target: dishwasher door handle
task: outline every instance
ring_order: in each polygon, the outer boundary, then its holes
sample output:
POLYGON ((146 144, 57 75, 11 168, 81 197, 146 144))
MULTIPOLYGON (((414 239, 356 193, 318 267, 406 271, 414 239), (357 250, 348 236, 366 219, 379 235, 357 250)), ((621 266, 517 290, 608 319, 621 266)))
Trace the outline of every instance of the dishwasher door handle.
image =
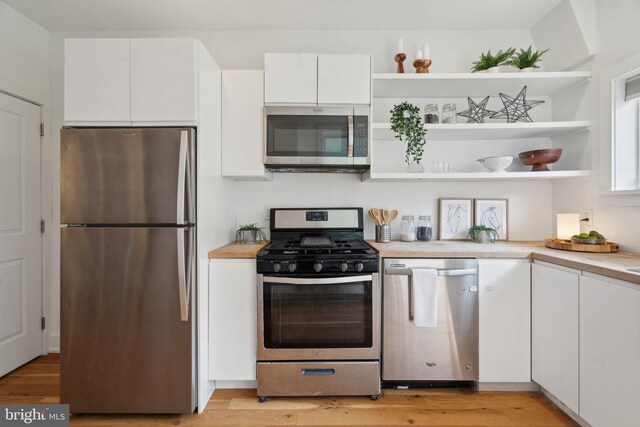
MULTIPOLYGON (((478 271, 477 269, 437 269, 437 276, 458 276, 473 275, 477 275, 478 271)), ((395 275, 412 276, 412 269, 408 268, 386 268, 385 271, 385 275, 395 275)))

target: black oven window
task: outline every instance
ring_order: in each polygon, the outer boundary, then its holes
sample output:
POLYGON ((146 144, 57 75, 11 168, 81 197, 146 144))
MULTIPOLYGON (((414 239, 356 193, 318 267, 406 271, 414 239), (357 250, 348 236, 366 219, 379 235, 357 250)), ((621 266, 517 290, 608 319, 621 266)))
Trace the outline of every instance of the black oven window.
POLYGON ((346 116, 311 116, 289 115, 269 115, 267 119, 267 155, 272 156, 290 156, 335 157, 348 157, 348 122, 346 116))
POLYGON ((344 284, 294 285, 272 284, 264 282, 264 343, 266 348, 276 349, 283 348, 367 348, 372 346, 372 282, 361 282, 344 284))

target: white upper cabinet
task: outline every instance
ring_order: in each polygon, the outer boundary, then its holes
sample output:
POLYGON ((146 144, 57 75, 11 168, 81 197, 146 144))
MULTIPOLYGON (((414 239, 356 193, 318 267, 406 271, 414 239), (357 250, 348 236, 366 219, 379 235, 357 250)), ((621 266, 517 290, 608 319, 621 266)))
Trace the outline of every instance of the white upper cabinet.
POLYGON ((173 122, 195 122, 197 118, 196 113, 196 40, 188 38, 176 39, 132 39, 130 47, 131 51, 131 122, 173 122))
POLYGON ((199 91, 198 81, 203 61, 200 57, 208 54, 200 42, 191 38, 159 38, 151 39, 65 39, 65 70, 64 119, 66 124, 91 125, 196 125, 198 121, 199 91))
POLYGON ((317 65, 318 55, 314 54, 265 54, 265 62, 264 66, 265 76, 265 104, 316 105, 318 100, 317 93, 318 84, 317 65))
POLYGON ((64 90, 64 117, 66 122, 108 122, 121 123, 130 121, 130 98, 129 39, 66 39, 65 44, 64 90))
POLYGON ((371 55, 327 55, 305 54, 265 54, 265 105, 370 105, 371 97, 371 55))
POLYGON ((242 71, 226 70, 222 72, 222 175, 242 180, 263 180, 271 178, 271 173, 266 171, 264 165, 264 111, 263 82, 264 72, 258 71, 240 70, 242 71))
POLYGON ((511 382, 530 383, 531 377, 530 294, 531 267, 529 260, 479 260, 479 382, 511 382))
POLYGON ((371 100, 371 57, 367 55, 318 55, 318 104, 345 104, 352 105, 356 104, 369 105, 371 100))

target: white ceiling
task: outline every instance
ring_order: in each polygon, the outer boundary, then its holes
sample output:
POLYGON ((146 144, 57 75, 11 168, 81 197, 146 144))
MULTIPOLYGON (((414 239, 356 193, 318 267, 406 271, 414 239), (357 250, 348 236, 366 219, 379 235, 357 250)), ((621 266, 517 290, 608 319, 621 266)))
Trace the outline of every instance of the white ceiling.
POLYGON ((563 0, 1 0, 50 31, 119 31, 224 30, 450 30, 528 29, 563 0))

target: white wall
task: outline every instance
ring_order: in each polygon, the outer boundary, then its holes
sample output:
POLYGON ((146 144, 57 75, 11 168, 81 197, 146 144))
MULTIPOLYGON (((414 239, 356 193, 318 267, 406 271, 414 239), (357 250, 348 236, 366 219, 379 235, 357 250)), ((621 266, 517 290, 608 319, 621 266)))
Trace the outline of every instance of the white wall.
MULTIPOLYGON (((611 141, 610 132, 610 86, 611 70, 616 68, 616 64, 623 62, 632 66, 633 61, 627 61, 632 57, 640 58, 640 46, 637 42, 637 20, 640 15, 640 2, 633 0, 618 0, 614 2, 596 2, 596 37, 598 52, 592 62, 584 67, 592 69, 593 77, 590 87, 591 118, 592 122, 591 139, 593 143, 591 148, 594 170, 593 176, 589 181, 573 182, 553 182, 553 199, 554 213, 569 212, 577 212, 583 208, 594 208, 594 227, 583 227, 583 229, 596 229, 612 241, 618 242, 623 250, 640 252, 640 228, 637 224, 640 214, 640 195, 610 196, 605 194, 609 184, 609 154, 611 141)), ((640 59, 633 66, 640 67, 640 59)))
MULTIPOLYGON (((45 134, 42 140, 41 150, 42 166, 42 217, 47 221, 48 230, 43 237, 43 280, 45 303, 50 300, 51 282, 56 273, 48 269, 53 263, 53 253, 59 253, 58 247, 53 240, 54 234, 52 216, 52 166, 53 148, 51 144, 51 125, 49 32, 24 16, 0 1, 0 90, 41 105, 42 122, 45 126, 45 134)), ((50 322, 47 328, 50 333, 45 338, 45 348, 58 347, 59 336, 56 331, 60 328, 51 329, 50 322), (51 343, 46 341, 51 337, 51 343)), ((43 309, 44 315, 51 321, 58 322, 58 311, 53 317, 50 305, 45 305, 43 309)))

